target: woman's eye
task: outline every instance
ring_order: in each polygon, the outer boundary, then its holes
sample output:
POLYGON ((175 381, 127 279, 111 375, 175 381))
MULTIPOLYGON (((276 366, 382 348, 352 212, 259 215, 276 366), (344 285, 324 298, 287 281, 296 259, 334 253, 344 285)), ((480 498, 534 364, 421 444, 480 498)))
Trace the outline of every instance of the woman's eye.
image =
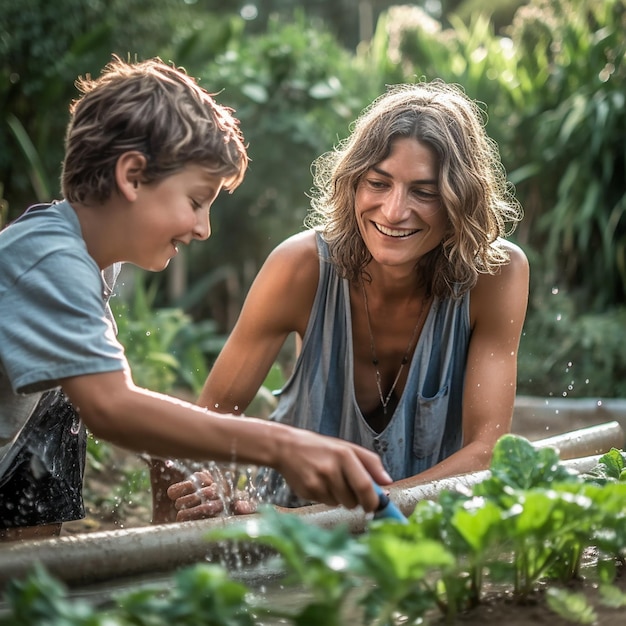
POLYGON ((191 203, 194 210, 198 210, 202 208, 202 207, 201 203, 198 202, 192 198, 190 199, 191 203))
POLYGON ((439 198, 438 193, 427 190, 421 189, 417 189, 413 191, 414 195, 423 200, 428 201, 433 201, 439 198))
POLYGON ((375 189, 381 189, 385 187, 387 185, 383 182, 378 180, 371 180, 371 179, 367 181, 367 182, 369 186, 375 189))

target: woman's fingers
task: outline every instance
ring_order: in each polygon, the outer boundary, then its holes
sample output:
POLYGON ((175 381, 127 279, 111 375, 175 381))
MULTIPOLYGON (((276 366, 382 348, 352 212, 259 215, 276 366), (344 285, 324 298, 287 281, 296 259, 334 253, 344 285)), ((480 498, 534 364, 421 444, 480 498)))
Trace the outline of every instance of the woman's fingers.
POLYGON ((172 500, 176 500, 181 497, 194 493, 203 488, 213 486, 215 482, 211 474, 205 471, 195 472, 189 479, 172 484, 167 490, 168 497, 172 500))
POLYGON ((208 501, 218 500, 221 499, 216 484, 196 490, 192 493, 178 497, 175 501, 175 508, 178 510, 187 509, 201 505, 208 501))
POLYGON ((182 509, 178 511, 176 519, 177 522, 181 522, 204 519, 214 517, 224 510, 224 505, 221 499, 212 500, 187 509, 182 509))
POLYGON ((296 429, 291 443, 293 454, 285 455, 279 469, 287 481, 300 497, 334 506, 340 504, 348 508, 353 508, 359 505, 367 512, 374 511, 378 505, 378 497, 373 486, 373 481, 385 486, 393 481, 385 471, 380 458, 375 453, 353 444, 330 437, 321 436, 305 430, 296 429))
POLYGON ((256 501, 251 500, 246 497, 242 496, 232 500, 230 507, 231 513, 235 515, 246 515, 255 513, 257 509, 257 505, 256 501))
POLYGON ((250 500, 246 492, 238 492, 230 499, 231 489, 225 484, 217 483, 208 471, 201 471, 195 473, 187 480, 173 484, 167 490, 168 497, 173 500, 177 515, 176 520, 179 522, 184 521, 197 520, 214 517, 226 510, 235 515, 244 515, 256 512, 256 503, 250 500))

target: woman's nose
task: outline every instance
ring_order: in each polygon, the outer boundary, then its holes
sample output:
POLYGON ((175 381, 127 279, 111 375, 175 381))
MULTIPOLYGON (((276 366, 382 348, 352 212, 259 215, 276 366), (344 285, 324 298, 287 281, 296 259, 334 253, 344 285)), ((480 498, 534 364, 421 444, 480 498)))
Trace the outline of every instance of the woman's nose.
POLYGON ((395 188, 391 189, 385 200, 383 208, 383 213, 388 221, 391 223, 399 222, 405 219, 409 210, 409 205, 406 191, 396 186, 395 188))

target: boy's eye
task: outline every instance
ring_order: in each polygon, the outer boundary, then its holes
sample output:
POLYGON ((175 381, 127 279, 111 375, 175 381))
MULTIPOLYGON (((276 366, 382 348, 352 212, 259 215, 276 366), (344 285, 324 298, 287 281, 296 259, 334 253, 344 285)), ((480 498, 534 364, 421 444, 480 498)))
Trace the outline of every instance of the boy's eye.
POLYGON ((201 203, 198 202, 192 198, 190 199, 191 203, 194 210, 198 210, 202 208, 202 207, 201 203))

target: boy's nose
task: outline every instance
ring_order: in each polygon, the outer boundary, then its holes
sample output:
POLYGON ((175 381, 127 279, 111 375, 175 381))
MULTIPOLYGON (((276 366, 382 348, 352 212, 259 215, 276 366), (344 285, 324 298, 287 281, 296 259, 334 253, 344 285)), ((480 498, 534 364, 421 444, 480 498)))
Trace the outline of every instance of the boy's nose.
POLYGON ((210 220, 209 216, 207 211, 208 214, 199 216, 194 229, 194 238, 201 240, 205 240, 209 238, 211 233, 210 220))

